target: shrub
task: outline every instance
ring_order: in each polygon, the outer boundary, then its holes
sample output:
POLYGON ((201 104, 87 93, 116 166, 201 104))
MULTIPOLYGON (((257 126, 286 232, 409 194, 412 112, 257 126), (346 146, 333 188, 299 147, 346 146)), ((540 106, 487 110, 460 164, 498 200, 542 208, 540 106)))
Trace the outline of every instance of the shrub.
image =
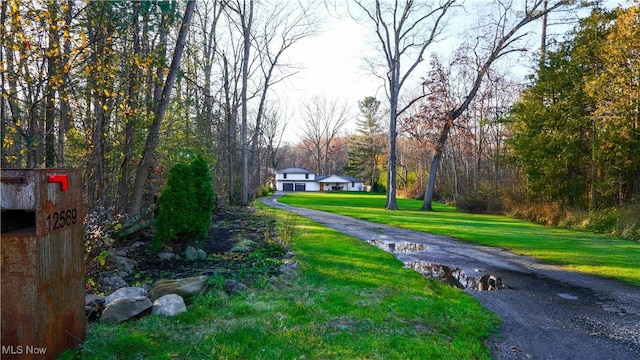
POLYGON ((211 225, 211 216, 215 203, 215 195, 212 185, 212 179, 207 163, 200 157, 198 157, 189 164, 178 164, 169 170, 166 186, 163 190, 159 199, 159 213, 156 219, 156 232, 154 238, 154 248, 158 250, 166 241, 171 241, 180 246, 184 247, 189 242, 197 238, 206 236, 211 225))
POLYGON ((500 196, 491 195, 491 192, 485 190, 479 189, 473 192, 460 195, 456 203, 456 207, 462 211, 469 213, 482 214, 499 214, 504 212, 504 207, 502 197, 500 196))

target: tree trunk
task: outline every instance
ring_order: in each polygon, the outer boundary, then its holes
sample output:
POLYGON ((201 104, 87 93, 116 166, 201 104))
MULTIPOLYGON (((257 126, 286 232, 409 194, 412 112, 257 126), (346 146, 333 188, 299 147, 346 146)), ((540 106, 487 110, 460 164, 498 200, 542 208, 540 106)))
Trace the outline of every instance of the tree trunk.
POLYGON ((163 89, 161 96, 154 112, 154 120, 150 127, 140 164, 138 166, 134 186, 132 190, 132 198, 127 211, 128 215, 134 215, 140 212, 144 190, 147 178, 150 172, 150 167, 153 166, 153 155, 159 142, 159 136, 161 125, 168 107, 173 86, 179 71, 181 58, 185 47, 189 27, 195 6, 195 0, 188 1, 181 25, 180 30, 174 51, 170 68, 163 89))
MULTIPOLYGON (((248 75, 250 60, 249 60, 251 44, 251 32, 253 17, 253 8, 254 4, 253 0, 249 0, 249 10, 245 9, 241 15, 242 19, 243 39, 243 52, 242 75, 242 87, 241 91, 242 101, 242 190, 241 199, 243 207, 248 205, 248 123, 247 119, 248 113, 248 98, 247 94, 248 86, 248 75)), ((246 8, 246 0, 244 5, 246 8)))
POLYGON ((433 160, 430 167, 428 183, 425 194, 423 205, 421 209, 427 211, 432 211, 432 204, 437 173, 447 139, 451 128, 453 124, 453 114, 451 111, 447 116, 436 146, 433 160))

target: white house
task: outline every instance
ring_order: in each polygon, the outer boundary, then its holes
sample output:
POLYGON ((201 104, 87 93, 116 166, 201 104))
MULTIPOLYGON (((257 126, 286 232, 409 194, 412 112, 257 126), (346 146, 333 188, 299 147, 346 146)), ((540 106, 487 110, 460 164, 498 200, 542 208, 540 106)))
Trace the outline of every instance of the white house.
POLYGON ((276 191, 365 191, 364 181, 349 176, 339 175, 318 175, 308 170, 300 168, 286 168, 276 172, 276 191))

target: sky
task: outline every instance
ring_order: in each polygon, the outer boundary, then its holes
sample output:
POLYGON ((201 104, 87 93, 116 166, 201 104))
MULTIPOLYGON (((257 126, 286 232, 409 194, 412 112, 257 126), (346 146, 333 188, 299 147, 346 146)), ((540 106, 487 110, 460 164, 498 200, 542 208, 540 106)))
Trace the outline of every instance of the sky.
MULTIPOLYGON (((287 105, 290 116, 289 130, 285 131, 284 140, 291 143, 297 141, 301 131, 295 122, 298 120, 297 105, 310 99, 315 96, 323 96, 340 102, 345 101, 353 108, 354 118, 357 113, 357 102, 368 96, 375 96, 384 97, 384 90, 379 88, 384 84, 379 80, 375 78, 363 68, 363 57, 368 47, 366 40, 366 29, 351 19, 337 19, 331 18, 325 26, 326 30, 318 36, 303 39, 292 48, 288 54, 291 62, 302 67, 297 74, 286 80, 277 87, 278 98, 287 105)), ((352 132, 354 120, 346 130, 352 132)))
MULTIPOLYGON (((301 67, 297 74, 280 83, 274 88, 281 103, 286 105, 289 123, 282 140, 293 144, 298 142, 302 132, 299 125, 299 105, 315 96, 322 96, 339 101, 345 101, 350 107, 353 119, 344 127, 345 134, 354 133, 358 110, 357 103, 367 96, 374 96, 384 102, 386 98, 382 80, 374 77, 365 67, 364 56, 373 56, 372 42, 377 45, 376 40, 364 24, 359 24, 351 18, 334 18, 327 15, 323 29, 318 36, 303 38, 288 51, 288 61, 301 67)), ((419 78, 427 71, 427 61, 423 61, 413 74, 416 78, 415 84, 419 84, 419 78)), ((436 52, 450 52, 452 49, 446 49, 447 43, 443 42, 427 49, 427 53, 436 52)), ((627 0, 609 0, 604 3, 608 9, 620 4, 625 4, 627 0)), ((528 71, 527 64, 523 63, 521 58, 518 66, 523 76, 528 71)), ((534 36, 528 45, 533 49, 539 48, 539 41, 534 36)), ((462 21, 470 21, 470 16, 462 21)), ((536 30, 540 23, 535 23, 536 30)))

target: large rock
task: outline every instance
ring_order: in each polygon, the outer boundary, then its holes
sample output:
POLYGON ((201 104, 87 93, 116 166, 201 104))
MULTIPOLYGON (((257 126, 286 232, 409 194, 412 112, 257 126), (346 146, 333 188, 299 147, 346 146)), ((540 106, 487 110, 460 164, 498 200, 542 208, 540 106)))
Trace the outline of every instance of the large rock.
POLYGON ((192 277, 172 280, 168 279, 157 280, 152 286, 149 292, 148 296, 152 301, 169 294, 178 294, 184 298, 188 298, 201 293, 207 288, 207 276, 198 276, 196 277, 192 277))
POLYGON ((230 294, 235 294, 239 292, 245 291, 249 288, 244 284, 240 282, 238 282, 234 280, 226 280, 225 285, 225 291, 230 294))
POLYGON ((193 261, 194 260, 198 260, 198 256, 199 257, 197 249, 192 246, 188 246, 185 251, 185 257, 189 260, 193 261))
POLYGON ((145 297, 147 296, 147 292, 144 288, 138 287, 124 287, 126 288, 121 288, 117 290, 110 295, 104 298, 105 307, 114 301, 118 299, 124 298, 145 297))
POLYGON ((161 297, 157 299, 153 302, 152 313, 153 314, 168 316, 174 316, 180 313, 188 311, 183 298, 176 294, 170 294, 161 297))
POLYGON ((152 306, 151 300, 146 297, 141 296, 137 297, 121 298, 115 300, 105 308, 99 320, 103 322, 113 322, 120 323, 135 317, 140 316, 147 312, 152 306))
POLYGON ((136 268, 138 264, 136 261, 123 256, 117 256, 117 255, 113 257, 113 260, 116 266, 120 271, 121 273, 125 273, 128 275, 130 275, 134 273, 136 268))
POLYGON ((108 273, 104 274, 101 281, 103 286, 108 289, 113 290, 129 286, 123 278, 124 275, 117 272, 112 273, 108 273))

